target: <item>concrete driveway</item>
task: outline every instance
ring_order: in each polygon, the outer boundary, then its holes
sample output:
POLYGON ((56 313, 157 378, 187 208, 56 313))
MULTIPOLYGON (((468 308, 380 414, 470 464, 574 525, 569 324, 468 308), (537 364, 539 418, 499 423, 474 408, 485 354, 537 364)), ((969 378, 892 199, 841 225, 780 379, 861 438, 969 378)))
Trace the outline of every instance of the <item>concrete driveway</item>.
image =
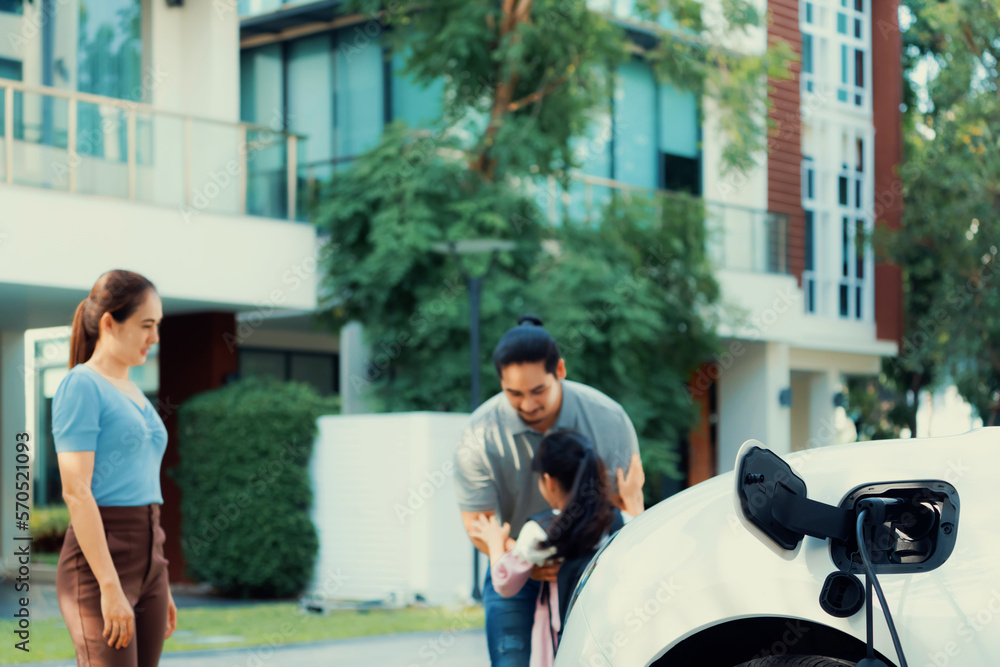
MULTIPOLYGON (((431 667, 489 667, 489 662, 484 629, 457 632, 442 631, 357 638, 272 648, 268 646, 246 649, 190 652, 165 654, 160 661, 160 667, 266 667, 270 666, 319 667, 431 667)), ((63 661, 28 663, 33 667, 75 667, 75 661, 63 661)))

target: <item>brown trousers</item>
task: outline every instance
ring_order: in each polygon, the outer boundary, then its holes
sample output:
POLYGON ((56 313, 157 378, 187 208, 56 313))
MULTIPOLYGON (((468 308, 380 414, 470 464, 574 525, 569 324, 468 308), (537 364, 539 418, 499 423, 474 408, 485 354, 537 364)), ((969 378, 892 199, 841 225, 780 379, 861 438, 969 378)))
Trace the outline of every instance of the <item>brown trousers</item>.
POLYGON ((104 630, 100 587, 79 545, 72 523, 67 530, 57 567, 56 582, 59 606, 74 644, 78 667, 154 667, 159 663, 167 622, 169 589, 167 567, 168 563, 163 554, 165 534, 159 523, 160 505, 154 504, 140 507, 99 507, 110 553, 125 594, 135 611, 135 634, 128 646, 117 649, 109 646, 102 634, 104 630))

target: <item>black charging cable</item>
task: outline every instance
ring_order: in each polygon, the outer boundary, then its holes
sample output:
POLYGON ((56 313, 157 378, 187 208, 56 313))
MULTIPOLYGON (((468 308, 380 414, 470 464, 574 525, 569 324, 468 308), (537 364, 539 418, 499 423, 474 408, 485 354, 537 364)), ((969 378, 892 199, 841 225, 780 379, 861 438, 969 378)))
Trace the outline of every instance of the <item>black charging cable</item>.
POLYGON ((876 527, 884 523, 885 507, 903 502, 899 499, 867 498, 858 502, 858 507, 862 509, 857 515, 856 532, 859 551, 865 568, 866 578, 866 613, 868 640, 867 645, 868 655, 866 659, 876 664, 873 646, 872 589, 873 585, 883 611, 901 667, 907 667, 907 663, 903 654, 902 647, 883 592, 875 573, 864 538, 864 527, 868 519, 872 517, 872 525, 876 527))

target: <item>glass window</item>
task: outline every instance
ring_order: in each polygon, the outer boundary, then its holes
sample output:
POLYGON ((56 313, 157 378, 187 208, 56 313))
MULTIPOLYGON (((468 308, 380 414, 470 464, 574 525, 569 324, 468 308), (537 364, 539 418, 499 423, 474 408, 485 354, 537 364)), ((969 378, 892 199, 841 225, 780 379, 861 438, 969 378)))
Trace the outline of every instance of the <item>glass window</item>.
POLYGON ((319 394, 326 396, 336 392, 336 356, 327 354, 317 354, 291 353, 290 380, 309 384, 315 388, 319 394))
POLYGON ((405 75, 402 71, 405 64, 405 56, 398 52, 393 55, 393 67, 391 93, 392 118, 405 120, 410 127, 426 127, 440 119, 442 112, 444 85, 443 79, 424 87, 414 82, 410 76, 405 75))
POLYGON ((239 369, 240 377, 248 377, 269 376, 281 380, 286 380, 286 374, 285 353, 278 351, 244 350, 240 350, 239 369))
POLYGON ((850 235, 850 222, 849 218, 845 217, 842 220, 842 277, 849 277, 850 263, 850 244, 851 240, 850 235))
POLYGON ((360 39, 357 33, 343 31, 339 36, 339 41, 336 51, 336 132, 337 158, 351 158, 374 147, 383 131, 385 115, 384 94, 384 82, 385 78, 383 52, 378 40, 360 39))
POLYGON ((311 385, 320 394, 326 396, 339 392, 339 357, 336 353, 302 352, 279 350, 239 349, 240 377, 249 377, 270 376, 282 381, 302 382, 311 385))
POLYGON ((308 136, 299 149, 299 165, 306 168, 315 177, 325 182, 332 174, 331 160, 335 157, 333 135, 333 84, 334 80, 331 37, 328 33, 291 42, 287 48, 286 81, 287 103, 286 110, 289 129, 308 136))
POLYGON ((802 38, 802 72, 810 75, 813 71, 812 60, 812 35, 808 33, 803 33, 802 38))
POLYGON ((839 203, 844 206, 847 206, 849 204, 848 197, 848 179, 844 176, 840 176, 838 181, 839 185, 839 203))
POLYGON ((864 278, 865 235, 864 219, 856 219, 856 234, 855 238, 856 256, 856 276, 859 280, 864 278))
POLYGON ((657 187, 656 112, 657 101, 655 81, 649 66, 645 63, 634 60, 621 66, 618 72, 614 105, 616 122, 620 119, 619 130, 614 139, 615 167, 615 178, 631 185, 652 188, 657 187))
POLYGON ((841 317, 848 317, 849 312, 848 299, 849 292, 847 284, 841 284, 839 287, 839 312, 841 317))
POLYGON ((24 0, 0 0, 0 13, 23 14, 23 4, 24 0))
POLYGON ((842 12, 838 12, 837 17, 837 32, 846 35, 847 33, 847 18, 846 14, 842 12))
POLYGON ((806 22, 812 25, 813 21, 813 4, 810 2, 806 2, 805 5, 806 22))
MULTIPOLYGON (((15 90, 13 104, 13 111, 14 139, 24 140, 23 103, 23 94, 15 90)), ((22 81, 22 63, 18 61, 4 58, 0 58, 0 78, 4 78, 17 81, 22 81)), ((5 104, 0 96, 0 137, 5 133, 5 104)))
POLYGON ((805 248, 805 271, 814 271, 814 249, 813 245, 814 229, 814 213, 810 210, 805 210, 805 238, 804 242, 805 248))
POLYGON ((659 113, 660 150, 667 153, 693 158, 698 156, 697 140, 698 136, 697 102, 693 93, 679 90, 667 82, 659 84, 659 113))
POLYGON ((142 52, 140 0, 80 0, 77 40, 77 87, 78 91, 136 101, 148 101, 149 91, 142 86, 141 75, 142 52))

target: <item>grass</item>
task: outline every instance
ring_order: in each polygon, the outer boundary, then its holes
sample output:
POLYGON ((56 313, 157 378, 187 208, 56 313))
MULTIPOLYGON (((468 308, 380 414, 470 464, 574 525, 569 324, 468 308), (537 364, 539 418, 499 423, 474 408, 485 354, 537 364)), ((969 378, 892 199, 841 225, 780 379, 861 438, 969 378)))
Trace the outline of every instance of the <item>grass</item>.
MULTIPOLYGON (((484 616, 481 606, 466 609, 412 608, 397 610, 349 610, 332 612, 325 616, 303 612, 298 604, 289 602, 240 606, 184 608, 179 610, 177 632, 164 643, 163 653, 267 645, 277 645, 384 634, 423 631, 458 631, 484 627, 484 616), (217 636, 221 641, 205 640, 217 636)), ((0 620, 0 637, 6 638, 0 646, 0 664, 74 658, 74 652, 69 634, 61 618, 32 621, 30 628, 30 654, 13 648, 15 623, 8 620, 0 620)))

